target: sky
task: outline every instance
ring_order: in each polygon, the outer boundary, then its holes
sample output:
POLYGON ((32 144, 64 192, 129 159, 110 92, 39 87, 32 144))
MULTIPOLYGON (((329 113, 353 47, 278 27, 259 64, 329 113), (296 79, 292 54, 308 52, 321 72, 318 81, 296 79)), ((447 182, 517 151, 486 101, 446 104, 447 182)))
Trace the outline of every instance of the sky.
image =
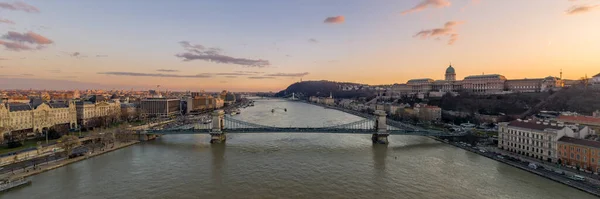
POLYGON ((443 79, 446 67, 451 63, 456 70, 458 80, 470 75, 489 74, 501 74, 510 79, 558 76, 562 68, 564 79, 578 79, 586 75, 592 76, 600 72, 600 0, 368 0, 229 0, 177 1, 115 0, 93 1, 67 0, 40 0, 12 1, 0 0, 0 89, 18 88, 69 89, 99 88, 108 89, 150 89, 160 85, 160 89, 187 90, 278 91, 299 80, 325 80, 371 84, 405 83, 408 79, 423 78, 443 79))

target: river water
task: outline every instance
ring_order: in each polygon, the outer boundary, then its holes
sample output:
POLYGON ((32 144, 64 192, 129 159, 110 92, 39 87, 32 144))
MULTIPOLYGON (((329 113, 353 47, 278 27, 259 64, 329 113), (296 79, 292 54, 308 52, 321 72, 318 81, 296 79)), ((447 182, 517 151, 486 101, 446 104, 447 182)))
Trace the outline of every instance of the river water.
MULTIPOLYGON (((464 199, 469 198, 573 198, 582 199, 595 197, 575 189, 425 137, 396 135, 389 137, 390 145, 372 145, 369 135, 323 134, 229 134, 225 145, 210 145, 208 135, 171 135, 99 156, 34 176, 32 185, 4 193, 0 198, 18 199, 23 198, 233 198, 448 198, 464 199)), ((270 99, 257 101, 254 107, 243 109, 241 114, 233 117, 246 121, 275 126, 327 126, 361 120, 357 117, 342 112, 302 103, 270 99)))

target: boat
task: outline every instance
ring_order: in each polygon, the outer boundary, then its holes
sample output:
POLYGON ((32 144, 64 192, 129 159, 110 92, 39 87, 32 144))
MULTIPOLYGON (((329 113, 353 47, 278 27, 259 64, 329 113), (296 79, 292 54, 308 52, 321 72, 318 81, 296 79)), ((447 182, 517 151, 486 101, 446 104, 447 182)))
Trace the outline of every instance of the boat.
POLYGON ((30 179, 21 177, 22 178, 10 179, 4 179, 0 181, 0 192, 7 191, 13 188, 14 188, 31 184, 31 180, 30 179))

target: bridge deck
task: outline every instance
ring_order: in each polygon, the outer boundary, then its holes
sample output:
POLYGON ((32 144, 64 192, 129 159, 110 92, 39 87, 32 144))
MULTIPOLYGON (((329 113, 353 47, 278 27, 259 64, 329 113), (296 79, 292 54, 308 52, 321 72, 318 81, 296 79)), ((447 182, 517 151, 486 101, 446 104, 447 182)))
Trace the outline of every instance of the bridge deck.
MULTIPOLYGON (((340 129, 318 128, 292 128, 283 127, 281 128, 248 128, 228 129, 224 129, 223 132, 228 133, 316 133, 339 134, 373 134, 377 131, 370 129, 340 129)), ((462 134, 452 134, 440 132, 435 132, 415 130, 389 130, 383 134, 398 135, 409 135, 432 136, 462 136, 462 134)), ((150 134, 160 134, 164 135, 175 134, 209 134, 214 131, 210 129, 178 129, 176 130, 150 130, 143 133, 150 134)))

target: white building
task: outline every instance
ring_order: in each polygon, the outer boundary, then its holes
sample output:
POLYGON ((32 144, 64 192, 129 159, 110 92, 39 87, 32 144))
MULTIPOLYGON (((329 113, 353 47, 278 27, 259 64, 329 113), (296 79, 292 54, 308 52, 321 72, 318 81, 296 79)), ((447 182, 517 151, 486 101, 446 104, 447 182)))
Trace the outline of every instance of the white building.
POLYGON ((516 120, 511 122, 500 123, 498 130, 498 148, 521 155, 546 161, 557 162, 557 140, 564 136, 582 139, 588 135, 594 133, 589 127, 570 127, 560 123, 551 123, 547 121, 521 120, 516 120))
POLYGON ((114 122, 120 118, 121 112, 121 106, 118 100, 109 101, 99 100, 93 100, 91 101, 80 101, 76 103, 76 110, 77 122, 80 126, 85 128, 96 127, 100 126, 102 122, 114 122))

